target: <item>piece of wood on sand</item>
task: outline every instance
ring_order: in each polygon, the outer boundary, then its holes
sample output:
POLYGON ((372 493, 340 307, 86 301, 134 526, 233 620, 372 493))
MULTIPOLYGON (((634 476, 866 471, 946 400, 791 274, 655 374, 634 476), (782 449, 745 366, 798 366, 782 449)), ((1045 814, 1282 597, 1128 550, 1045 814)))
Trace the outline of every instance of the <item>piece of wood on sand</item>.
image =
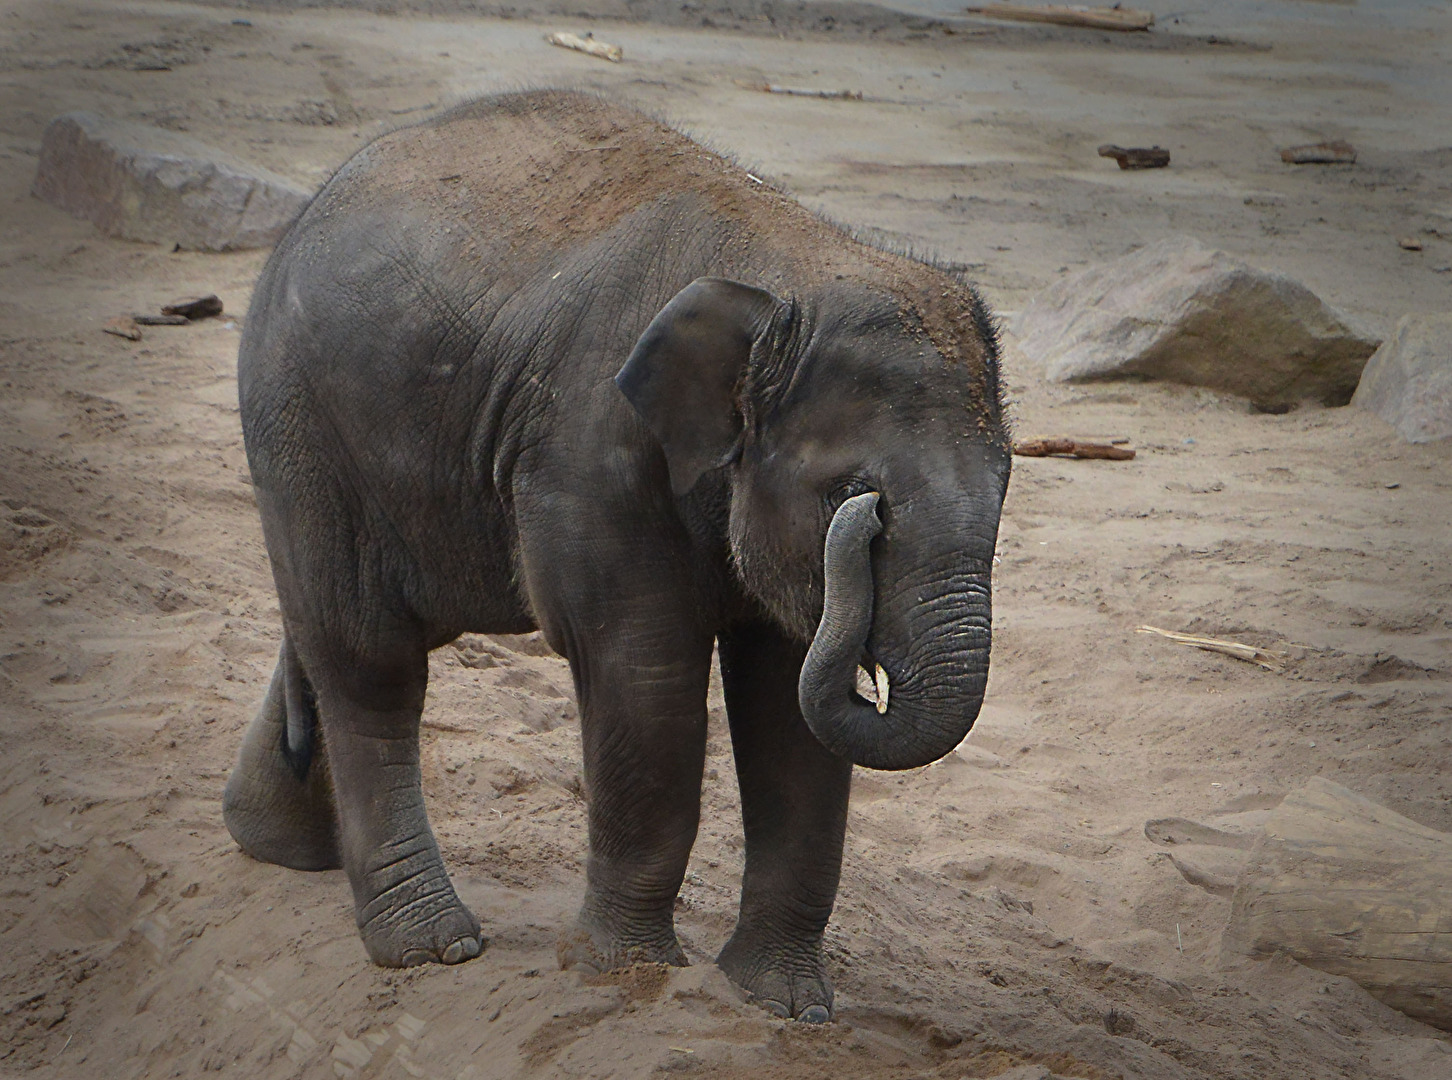
POLYGON ((1230 917, 1222 939, 1221 961, 1229 965, 1244 957, 1269 957, 1281 950, 1307 966, 1354 980, 1380 1001, 1418 1020, 1452 1031, 1452 834, 1429 829, 1324 778, 1316 778, 1281 802, 1249 856, 1234 891, 1230 917))
POLYGON ((102 327, 102 332, 133 341, 140 341, 143 335, 141 329, 133 318, 129 316, 118 316, 107 321, 102 327))
POLYGON ((1166 149, 1157 146, 1149 148, 1125 148, 1112 144, 1107 144, 1097 147, 1098 156, 1116 159, 1121 170, 1131 170, 1161 168, 1167 167, 1170 163, 1170 152, 1166 149))
POLYGON ((1136 450, 1110 442, 1102 442, 1069 438, 1034 438, 1017 441, 1013 445, 1013 453, 1018 456, 1032 457, 1067 456, 1084 459, 1131 460, 1135 458, 1136 450))
POLYGON ((224 309, 223 302, 214 293, 201 296, 182 298, 162 306, 161 311, 163 315, 178 315, 194 321, 199 319, 220 316, 224 309))
POLYGON ((1217 653, 1258 665, 1267 670, 1278 671, 1284 667, 1283 658, 1270 651, 1244 643, 1171 631, 1147 625, 1136 626, 1136 632, 1153 634, 1183 645, 1217 653))
POLYGON ((623 59, 623 49, 619 46, 596 40, 590 32, 582 36, 567 32, 554 32, 546 36, 547 42, 555 46, 576 51, 619 64, 623 59))
POLYGON ((1346 141, 1337 140, 1322 143, 1300 145, 1281 149, 1279 153, 1284 162, 1290 164, 1353 164, 1357 159, 1357 153, 1353 146, 1346 141))
POLYGON ((994 3, 965 9, 966 13, 1013 21, 1044 23, 1116 31, 1145 31, 1154 25, 1155 18, 1152 13, 1128 8, 1108 7, 1051 6, 1031 7, 1005 3, 994 3))

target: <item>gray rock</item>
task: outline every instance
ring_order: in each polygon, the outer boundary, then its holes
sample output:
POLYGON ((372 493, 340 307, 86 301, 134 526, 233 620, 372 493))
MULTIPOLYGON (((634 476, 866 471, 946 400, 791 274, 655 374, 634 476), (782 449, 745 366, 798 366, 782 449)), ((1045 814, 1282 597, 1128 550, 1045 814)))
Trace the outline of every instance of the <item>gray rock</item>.
POLYGON ((1262 271, 1189 238, 1169 238, 1064 280, 1035 296, 1013 326, 1024 352, 1042 365, 1052 381, 1083 381, 1122 378, 1162 379, 1206 387, 1247 397, 1258 404, 1283 404, 1307 398, 1344 406, 1355 390, 1364 364, 1377 345, 1353 331, 1337 314, 1301 284, 1284 275, 1262 271))
POLYGON ((1352 402, 1384 418, 1408 442, 1418 443, 1452 437, 1452 313, 1407 316, 1399 320, 1391 337, 1384 342, 1366 365, 1352 402))
POLYGON ((276 174, 246 163, 188 136, 141 124, 107 119, 83 111, 56 116, 45 129, 33 195, 94 223, 106 234, 126 239, 176 244, 188 249, 221 250, 274 245, 312 196, 276 174))

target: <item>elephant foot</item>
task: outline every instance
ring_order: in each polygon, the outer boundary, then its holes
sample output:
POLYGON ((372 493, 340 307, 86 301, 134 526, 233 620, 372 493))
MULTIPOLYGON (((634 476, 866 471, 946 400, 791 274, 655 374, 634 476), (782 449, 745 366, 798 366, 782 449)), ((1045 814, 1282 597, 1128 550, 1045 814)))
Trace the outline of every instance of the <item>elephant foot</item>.
POLYGON ((280 666, 264 703, 246 731, 236 766, 230 775, 223 796, 223 817, 230 834, 247 854, 258 860, 310 872, 342 867, 337 815, 326 757, 318 752, 300 779, 286 759, 283 750, 285 715, 282 672, 280 666))
POLYGON ((832 1017, 834 995, 831 981, 826 972, 819 941, 792 947, 737 931, 717 958, 718 967, 757 1005, 778 1017, 816 1024, 827 1023, 832 1017))
POLYGON ((561 970, 576 970, 596 975, 625 968, 640 963, 654 963, 685 967, 689 963, 671 927, 644 933, 613 929, 596 920, 579 919, 557 942, 557 956, 561 970))
POLYGON ((226 828, 242 850, 254 859, 296 870, 317 871, 338 869, 343 865, 333 822, 280 812, 276 807, 249 799, 234 790, 239 785, 229 782, 224 796, 223 815, 226 828))
POLYGON ((426 963, 460 964, 479 955, 487 943, 477 919, 458 898, 441 861, 414 873, 390 874, 397 880, 374 892, 375 899, 362 906, 358 922, 363 941, 372 962, 385 967, 411 967, 426 963))
POLYGON ((458 964, 479 956, 487 943, 477 918, 456 899, 447 904, 413 904, 384 918, 376 918, 359 928, 371 962, 384 967, 411 967, 426 963, 458 964))

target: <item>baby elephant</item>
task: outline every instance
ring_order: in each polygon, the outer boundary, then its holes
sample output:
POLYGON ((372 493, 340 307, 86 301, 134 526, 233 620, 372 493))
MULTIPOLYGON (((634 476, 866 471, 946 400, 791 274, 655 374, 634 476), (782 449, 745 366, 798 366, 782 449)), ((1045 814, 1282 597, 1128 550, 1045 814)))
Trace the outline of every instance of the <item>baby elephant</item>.
POLYGON ((852 765, 903 770, 938 760, 964 738, 979 711, 989 665, 991 559, 1010 467, 993 322, 973 288, 945 271, 859 241, 668 126, 590 95, 536 91, 485 98, 367 145, 332 178, 275 251, 258 281, 239 354, 239 389, 246 448, 285 625, 279 663, 225 792, 225 822, 245 852, 293 869, 345 868, 367 952, 381 966, 463 962, 482 950, 481 925, 457 897, 431 831, 420 788, 419 729, 431 650, 466 632, 517 634, 538 629, 570 663, 581 711, 590 848, 582 910, 560 942, 561 964, 600 971, 642 961, 685 964, 672 915, 698 825, 712 647, 718 652, 740 787, 746 851, 738 922, 717 963, 770 1012, 820 1023, 834 1004, 820 945, 838 887, 852 765))

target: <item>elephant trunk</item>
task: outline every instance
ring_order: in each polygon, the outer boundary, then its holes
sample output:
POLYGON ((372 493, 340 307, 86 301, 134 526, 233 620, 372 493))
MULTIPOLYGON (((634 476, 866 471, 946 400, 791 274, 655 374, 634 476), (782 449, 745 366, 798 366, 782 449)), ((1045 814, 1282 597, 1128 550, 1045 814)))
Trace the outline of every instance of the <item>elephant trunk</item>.
POLYGON ((934 584, 896 590, 899 595, 911 595, 916 609, 879 622, 912 632, 910 641, 887 641, 874 634, 874 583, 870 544, 883 527, 876 514, 877 492, 848 498, 833 517, 824 549, 824 612, 801 672, 798 690, 803 716, 816 737, 830 750, 864 767, 892 770, 920 767, 939 759, 957 746, 970 730, 981 706, 987 676, 990 639, 990 596, 987 567, 981 574, 955 574, 934 584), (855 692, 858 665, 865 659, 877 682, 877 704, 870 703, 855 692))

